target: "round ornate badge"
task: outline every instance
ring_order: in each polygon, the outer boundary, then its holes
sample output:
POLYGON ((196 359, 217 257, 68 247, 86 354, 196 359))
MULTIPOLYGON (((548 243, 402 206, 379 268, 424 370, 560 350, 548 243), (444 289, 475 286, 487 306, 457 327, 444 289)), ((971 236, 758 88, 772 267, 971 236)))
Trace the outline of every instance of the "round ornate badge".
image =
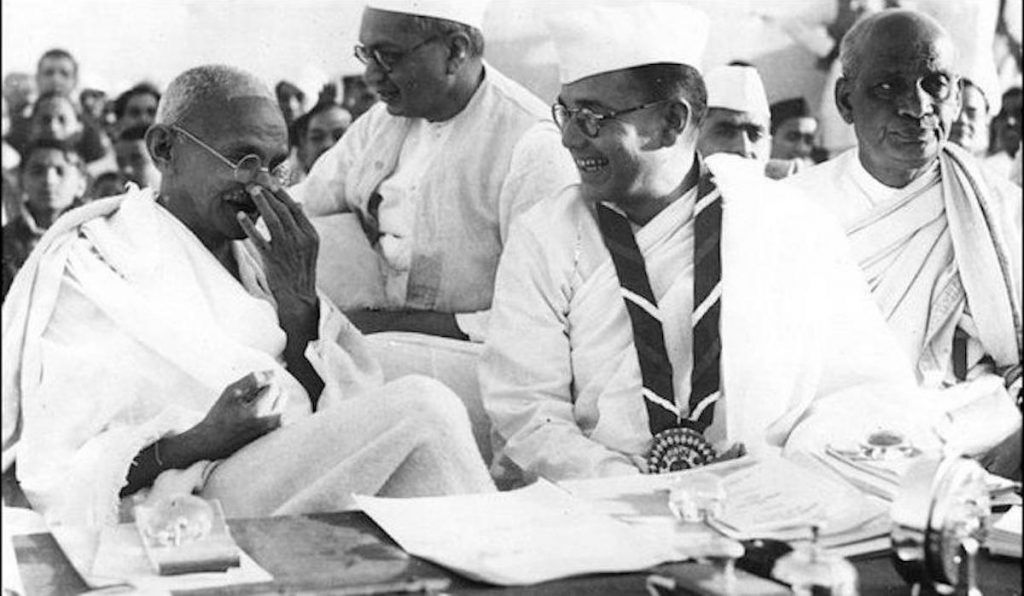
POLYGON ((654 437, 652 446, 647 457, 648 473, 659 474, 668 472, 688 469, 705 465, 713 462, 717 457, 715 450, 703 435, 695 429, 683 427, 677 427, 662 431, 654 437))

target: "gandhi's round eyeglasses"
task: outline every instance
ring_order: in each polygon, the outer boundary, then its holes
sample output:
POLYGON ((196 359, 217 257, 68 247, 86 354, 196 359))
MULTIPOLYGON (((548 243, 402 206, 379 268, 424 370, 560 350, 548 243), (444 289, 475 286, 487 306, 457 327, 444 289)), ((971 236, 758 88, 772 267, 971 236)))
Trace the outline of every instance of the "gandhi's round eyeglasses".
POLYGON ((388 50, 376 48, 368 48, 361 44, 354 45, 354 55, 359 61, 365 65, 369 65, 371 61, 375 62, 384 72, 389 73, 404 59, 415 51, 431 42, 441 39, 441 36, 432 36, 409 48, 402 51, 388 50))
POLYGON ((672 100, 667 98, 608 113, 598 113, 586 107, 578 108, 570 108, 559 102, 551 106, 552 117, 557 126, 563 131, 572 120, 587 137, 596 138, 600 132, 600 128, 606 120, 612 120, 626 114, 634 112, 672 100))
POLYGON ((232 169, 235 180, 243 184, 254 183, 269 187, 268 180, 273 180, 279 186, 285 186, 289 179, 289 170, 286 162, 280 164, 272 170, 262 165, 262 159, 257 155, 253 153, 244 156, 236 163, 225 156, 190 132, 178 125, 169 125, 170 129, 182 135, 204 149, 228 167, 232 169))

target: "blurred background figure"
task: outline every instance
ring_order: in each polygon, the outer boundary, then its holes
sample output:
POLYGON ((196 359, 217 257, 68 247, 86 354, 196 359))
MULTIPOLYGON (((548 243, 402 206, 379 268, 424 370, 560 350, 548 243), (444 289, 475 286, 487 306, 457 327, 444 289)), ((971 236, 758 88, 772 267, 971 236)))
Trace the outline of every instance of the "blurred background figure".
POLYGON ((1002 107, 991 123, 991 142, 989 148, 989 155, 985 160, 985 165, 999 174, 1009 177, 1013 160, 1021 144, 1022 92, 1022 87, 1013 87, 1005 92, 1002 97, 1002 107))
POLYGON ((117 196, 127 192, 127 185, 131 181, 120 172, 114 171, 108 171, 101 174, 92 182, 87 193, 87 198, 86 202, 112 196, 117 196))
POLYGON ((38 96, 32 76, 23 72, 13 72, 6 75, 3 80, 3 96, 7 104, 8 113, 10 120, 10 128, 4 133, 4 137, 19 126, 27 126, 32 106, 38 96))
POLYGON ((148 128, 154 121, 158 104, 161 96, 160 92, 153 84, 146 82, 140 82, 118 96, 113 105, 115 120, 115 137, 128 129, 138 127, 148 128))
POLYGON ((13 72, 5 76, 3 84, 3 95, 7 105, 9 120, 9 124, 4 134, 4 140, 16 150, 20 151, 27 142, 30 128, 31 113, 38 95, 33 77, 27 73, 13 72))
MULTIPOLYGON (((336 103, 327 101, 320 101, 306 113, 297 118, 289 129, 289 136, 294 139, 293 149, 288 159, 288 178, 287 187, 303 181, 318 158, 335 144, 344 134, 354 120, 349 112, 336 103)), ((321 92, 321 97, 330 97, 330 95, 321 92)), ((325 85, 325 89, 333 86, 325 85)))
POLYGON ((6 136, 10 127, 10 120, 6 95, 2 99, 2 135, 4 139, 2 143, 2 172, 2 191, 0 207, 0 226, 5 225, 17 213, 18 191, 17 174, 20 161, 20 154, 6 142, 6 136))
POLYGON ((296 137, 298 141, 298 156, 301 163, 303 173, 308 172, 319 157, 336 143, 344 134, 353 121, 352 115, 338 104, 332 103, 319 103, 307 113, 296 120, 296 137))
POLYGON ((989 145, 989 116, 990 105, 983 90, 970 79, 965 77, 961 79, 961 111, 950 127, 949 141, 957 144, 975 156, 980 158, 986 155, 989 145))
MULTIPOLYGON (((143 188, 147 187, 159 189, 161 176, 152 159, 145 142, 145 136, 150 124, 142 123, 123 130, 114 142, 114 150, 119 173, 127 180, 143 188)), ((101 182, 98 177, 95 186, 101 182)))
POLYGON ((29 143, 22 155, 19 181, 22 192, 19 212, 2 229, 2 293, 4 298, 15 275, 43 234, 58 217, 69 209, 81 204, 87 185, 87 177, 84 171, 81 157, 73 146, 53 138, 44 138, 29 143))
POLYGON ((322 85, 319 90, 316 104, 341 104, 338 95, 339 91, 338 86, 335 82, 331 81, 322 85))
POLYGON ((36 102, 31 115, 28 142, 38 140, 63 142, 72 145, 81 159, 88 163, 98 162, 109 154, 109 147, 98 134, 88 134, 84 123, 73 100, 69 97, 56 91, 50 91, 42 94, 36 102))
POLYGON ((107 96, 105 91, 93 88, 84 88, 79 95, 79 103, 81 107, 83 119, 92 123, 102 129, 107 129, 106 114, 107 96))
MULTIPOLYGON (((81 109, 73 93, 78 85, 78 64, 68 51, 61 49, 51 49, 44 53, 38 61, 35 82, 39 95, 32 104, 27 120, 12 120, 10 129, 5 138, 10 145, 24 156, 25 149, 32 140, 55 140, 71 144, 87 166, 87 170, 95 174, 116 167, 113 157, 112 145, 101 123, 83 116, 81 109)), ((21 81, 17 80, 17 88, 5 86, 5 93, 22 101, 28 94, 21 89, 21 81)))
POLYGON ((793 160, 801 162, 801 166, 809 166, 815 163, 813 158, 818 128, 818 122, 811 114, 807 101, 802 96, 777 102, 770 106, 772 143, 771 154, 772 159, 793 160))
POLYGON ((298 87, 294 84, 285 80, 281 80, 275 87, 275 91, 277 99, 285 118, 286 124, 290 127, 296 118, 302 115, 305 111, 305 93, 298 87))
POLYGON ((377 95, 370 89, 362 75, 357 75, 347 75, 342 77, 343 93, 341 104, 352 116, 353 121, 358 118, 377 102, 377 95))
POLYGON ((46 51, 37 62, 36 83, 40 95, 52 92, 71 97, 78 84, 78 63, 67 50, 57 48, 46 51))

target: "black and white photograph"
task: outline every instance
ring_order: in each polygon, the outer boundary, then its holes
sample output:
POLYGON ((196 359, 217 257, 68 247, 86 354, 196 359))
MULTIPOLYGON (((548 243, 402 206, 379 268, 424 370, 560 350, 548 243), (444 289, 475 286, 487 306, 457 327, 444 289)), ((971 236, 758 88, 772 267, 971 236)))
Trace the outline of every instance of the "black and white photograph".
POLYGON ((2 101, 2 353, 2 596, 324 594, 740 596, 1021 595, 1022 585, 1022 411, 1024 208, 1022 185, 1022 1, 1014 0, 55 0, 0 0, 2 101))

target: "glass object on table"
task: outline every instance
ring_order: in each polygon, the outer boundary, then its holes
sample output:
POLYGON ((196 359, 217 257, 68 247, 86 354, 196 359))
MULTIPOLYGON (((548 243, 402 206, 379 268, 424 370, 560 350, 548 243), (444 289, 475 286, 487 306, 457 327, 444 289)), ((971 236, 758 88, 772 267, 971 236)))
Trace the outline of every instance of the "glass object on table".
POLYGON ((789 585, 796 596, 858 596, 858 578, 856 570, 850 562, 843 558, 826 552, 818 541, 819 529, 816 525, 812 530, 812 541, 808 544, 797 545, 794 550, 780 558, 774 566, 772 575, 775 579, 789 585))

